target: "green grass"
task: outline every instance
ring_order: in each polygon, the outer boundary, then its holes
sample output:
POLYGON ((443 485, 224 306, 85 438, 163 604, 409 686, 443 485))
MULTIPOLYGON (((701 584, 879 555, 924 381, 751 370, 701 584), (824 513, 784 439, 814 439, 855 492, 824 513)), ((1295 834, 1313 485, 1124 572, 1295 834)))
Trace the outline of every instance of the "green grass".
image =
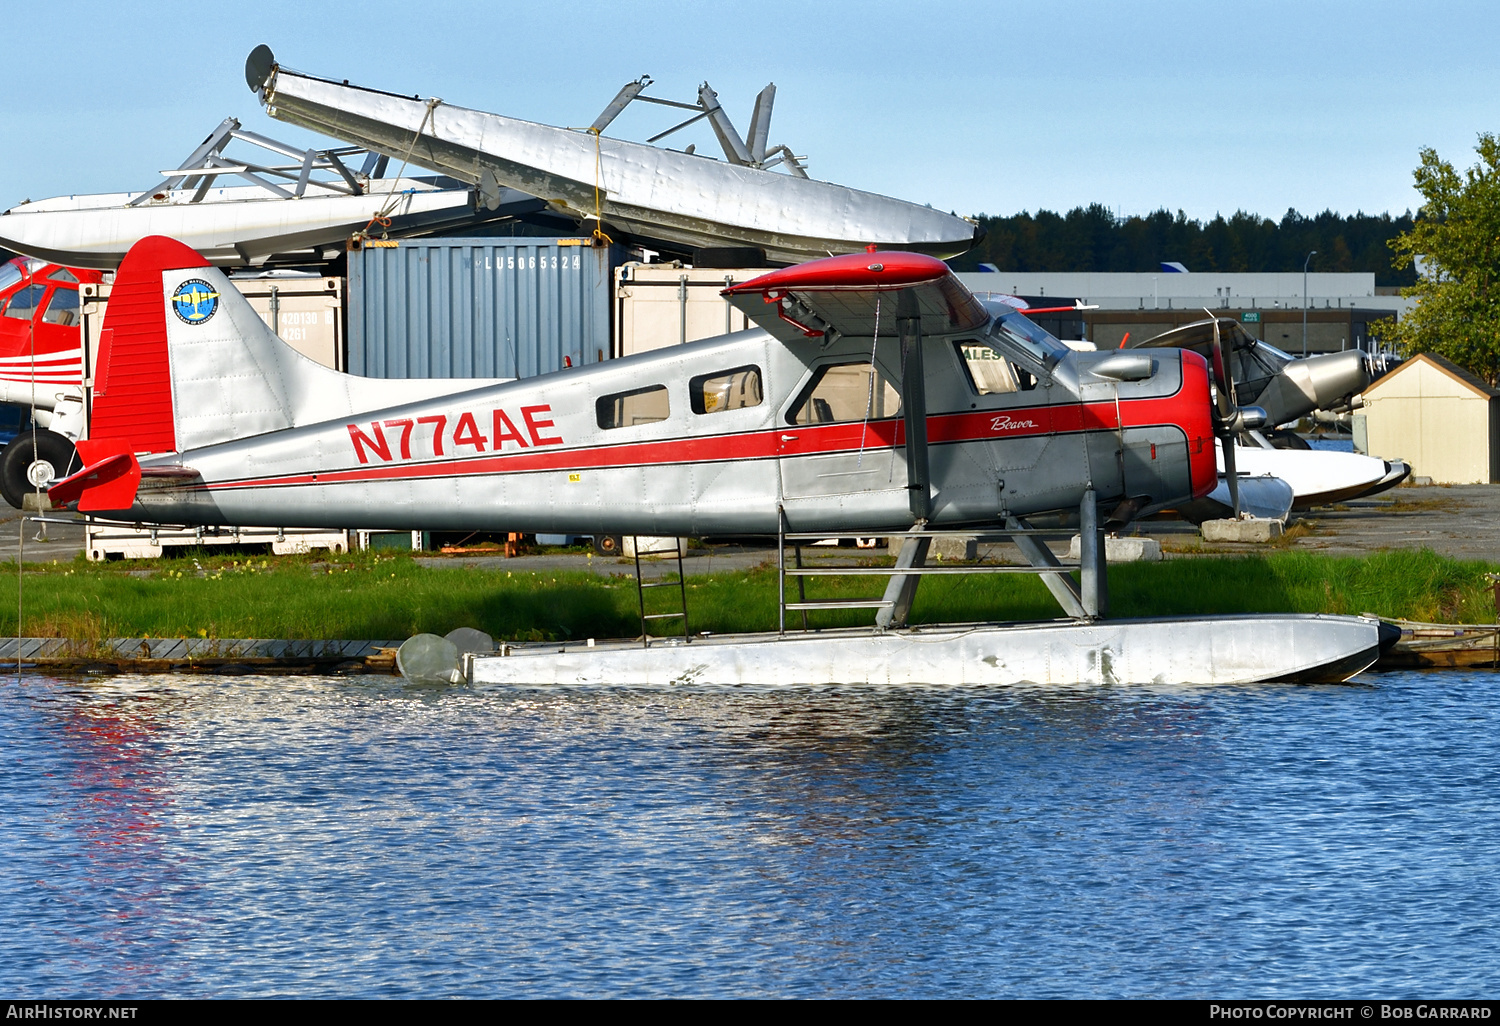
MULTIPOLYGON (((611 579, 589 573, 423 568, 406 555, 363 553, 341 556, 229 558, 206 555, 130 563, 27 566, 22 585, 24 635, 90 639, 113 637, 238 637, 400 639, 424 631, 443 633, 460 626, 478 627, 508 641, 638 636, 637 591, 627 568, 611 579)), ((1485 564, 1453 560, 1425 551, 1389 551, 1362 558, 1337 558, 1298 552, 1120 565, 1110 570, 1111 615, 1119 617, 1267 612, 1377 613, 1384 616, 1441 622, 1494 622, 1495 612, 1485 564)), ((926 578, 913 605, 913 623, 1046 619, 1061 613, 1038 579, 1027 574, 926 578)), ((688 608, 692 630, 722 633, 775 629, 777 618, 775 569, 763 568, 688 578, 688 608)), ((885 578, 811 579, 809 598, 878 596, 885 578)), ((0 636, 16 634, 16 572, 0 566, 0 636)), ((810 613, 813 627, 870 624, 869 610, 810 613)), ((647 591, 648 611, 667 611, 677 601, 675 588, 647 591)), ((676 623, 659 621, 657 631, 670 633, 676 623)), ((788 614, 789 625, 800 625, 800 614, 788 614)))

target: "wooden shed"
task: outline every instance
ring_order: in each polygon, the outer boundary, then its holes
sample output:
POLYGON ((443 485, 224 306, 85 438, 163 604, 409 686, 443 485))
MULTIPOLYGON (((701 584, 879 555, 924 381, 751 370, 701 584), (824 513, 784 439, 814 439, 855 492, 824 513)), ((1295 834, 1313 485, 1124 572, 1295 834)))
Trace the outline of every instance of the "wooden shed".
POLYGON ((1405 459, 1412 467, 1413 477, 1429 477, 1433 483, 1459 484, 1500 482, 1500 391, 1442 357, 1422 353, 1406 362, 1365 389, 1363 411, 1366 452, 1379 457, 1405 459))

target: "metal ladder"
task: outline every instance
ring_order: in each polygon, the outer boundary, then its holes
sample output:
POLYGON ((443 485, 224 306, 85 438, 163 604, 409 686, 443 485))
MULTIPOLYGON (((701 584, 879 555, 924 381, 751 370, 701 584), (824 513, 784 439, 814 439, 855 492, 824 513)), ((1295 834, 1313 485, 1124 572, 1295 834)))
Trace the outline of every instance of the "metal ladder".
POLYGON ((681 619, 683 643, 691 643, 686 607, 685 576, 683 565, 683 542, 680 536, 676 539, 677 581, 644 581, 642 573, 639 537, 632 538, 643 648, 649 648, 651 637, 648 630, 649 620, 681 619), (680 611, 647 614, 644 596, 646 589, 670 587, 675 583, 679 590, 680 611))

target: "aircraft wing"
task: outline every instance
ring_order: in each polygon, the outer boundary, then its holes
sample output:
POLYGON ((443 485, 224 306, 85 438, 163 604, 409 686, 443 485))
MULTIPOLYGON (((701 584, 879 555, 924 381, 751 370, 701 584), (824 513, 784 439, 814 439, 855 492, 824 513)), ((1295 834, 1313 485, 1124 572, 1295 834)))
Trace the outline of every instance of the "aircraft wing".
POLYGON ((544 200, 555 213, 582 221, 598 218, 609 232, 619 229, 678 248, 757 246, 772 260, 791 262, 826 253, 849 253, 870 242, 948 256, 968 251, 984 234, 972 222, 922 205, 830 183, 580 131, 538 124, 414 96, 403 96, 312 76, 280 66, 268 48, 258 47, 246 62, 247 82, 274 118, 383 153, 408 157, 410 162, 477 186, 486 203, 504 186, 544 200))
POLYGON ((923 336, 980 330, 989 322, 989 313, 942 261, 922 254, 892 251, 850 254, 825 258, 774 271, 722 291, 724 298, 783 343, 827 338, 830 333, 853 336, 896 335, 898 319, 918 317, 923 336))

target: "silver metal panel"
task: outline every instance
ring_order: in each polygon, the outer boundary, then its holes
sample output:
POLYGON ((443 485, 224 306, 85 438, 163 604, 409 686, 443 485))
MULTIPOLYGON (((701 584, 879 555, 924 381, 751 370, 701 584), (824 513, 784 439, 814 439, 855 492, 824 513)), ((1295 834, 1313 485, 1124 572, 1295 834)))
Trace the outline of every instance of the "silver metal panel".
POLYGON ((370 377, 526 378, 563 369, 567 360, 576 367, 606 359, 611 351, 610 299, 614 268, 625 256, 619 247, 592 247, 581 239, 492 238, 418 239, 349 253, 349 372, 370 377))

